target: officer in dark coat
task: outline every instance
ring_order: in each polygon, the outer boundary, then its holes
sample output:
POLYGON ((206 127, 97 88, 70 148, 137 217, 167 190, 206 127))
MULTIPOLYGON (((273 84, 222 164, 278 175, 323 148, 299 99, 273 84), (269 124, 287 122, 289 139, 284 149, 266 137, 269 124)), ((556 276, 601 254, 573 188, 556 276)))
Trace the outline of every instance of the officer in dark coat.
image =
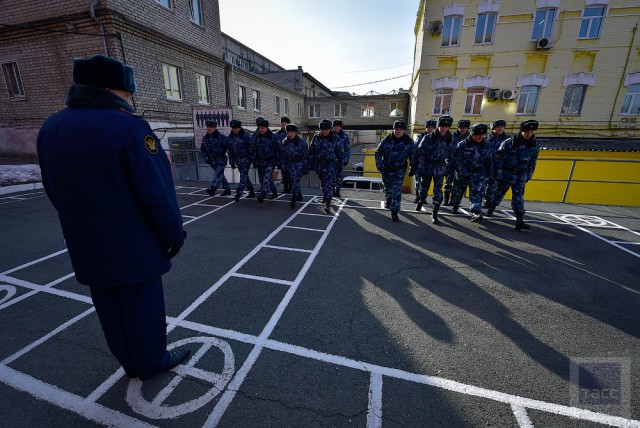
POLYGON ((217 189, 222 185, 225 189, 221 195, 226 196, 231 195, 231 191, 230 186, 224 174, 227 162, 228 141, 228 137, 222 134, 217 129, 218 123, 215 119, 206 121, 207 133, 203 136, 200 148, 205 162, 211 166, 213 170, 213 177, 211 187, 205 190, 210 196, 214 196, 217 189))
POLYGON ((327 119, 323 119, 319 124, 319 133, 314 136, 310 145, 309 152, 309 162, 310 168, 315 170, 321 182, 321 186, 323 194, 324 211, 329 214, 335 183, 335 179, 337 171, 342 171, 344 158, 341 141, 332 131, 332 122, 327 119))
POLYGON ((295 202, 302 199, 300 183, 301 177, 309 173, 308 152, 308 142, 298 136, 298 126, 293 124, 286 125, 287 136, 283 141, 281 149, 282 169, 289 171, 292 182, 291 189, 292 196, 290 202, 290 207, 295 209, 295 202))
POLYGON ((273 132, 269 128, 269 122, 263 118, 257 119, 257 130, 252 137, 251 148, 252 158, 258 170, 259 178, 261 186, 261 191, 257 198, 258 202, 262 203, 268 191, 272 192, 271 200, 277 198, 277 190, 273 178, 273 172, 280 163, 280 154, 281 142, 273 132))
MULTIPOLYGON (((501 119, 493 122, 491 130, 487 135, 488 149, 492 160, 492 164, 495 165, 495 158, 497 151, 504 140, 505 141, 509 137, 504 130, 506 126, 506 121, 501 119)), ((484 207, 489 208, 491 201, 495 198, 495 194, 497 190, 498 184, 495 178, 495 170, 493 167, 492 170, 488 177, 485 177, 485 189, 484 193, 485 203, 484 207)))
POLYGON ((248 198, 256 197, 253 185, 248 175, 251 165, 253 162, 251 150, 251 138, 248 132, 243 129, 241 121, 237 120, 230 120, 231 131, 228 137, 229 141, 228 150, 230 165, 232 169, 238 168, 240 177, 238 186, 236 190, 235 202, 239 202, 245 188, 249 190, 248 198))
POLYGON ((487 214, 492 215, 497 205, 499 205, 507 191, 511 188, 512 192, 511 206, 516 216, 515 230, 530 229, 524 222, 524 199, 525 185, 532 177, 535 170, 540 149, 540 145, 534 133, 538 128, 538 122, 534 120, 528 120, 520 123, 520 132, 502 143, 496 154, 495 174, 498 187, 494 198, 487 214))
MULTIPOLYGON (((432 134, 437 126, 437 122, 434 120, 427 120, 425 123, 425 131, 421 133, 415 137, 415 144, 414 157, 417 157, 419 160, 420 152, 420 144, 425 137, 432 134)), ((420 195, 422 182, 421 174, 415 174, 415 192, 416 196, 414 201, 417 205, 421 199, 420 195)), ((424 191, 427 192, 428 188, 424 191)))
MULTIPOLYGON (((456 166, 453 158, 453 154, 459 142, 462 141, 469 136, 469 132, 470 120, 463 119, 458 121, 457 129, 452 134, 450 152, 450 157, 447 163, 447 171, 445 176, 444 193, 444 201, 443 205, 447 206, 452 205, 451 197, 455 186, 455 176, 456 166)), ((442 121, 447 122, 451 126, 453 119, 447 116, 442 116, 439 121, 439 127, 441 122, 442 121)))
MULTIPOLYGON (((333 128, 333 132, 334 136, 340 138, 342 147, 343 155, 343 159, 342 166, 345 167, 348 165, 350 158, 351 151, 350 144, 350 138, 348 134, 343 129, 343 121, 339 119, 335 119, 332 124, 333 128)), ((339 170, 336 168, 335 188, 334 195, 336 197, 341 197, 340 190, 343 184, 343 169, 339 170)))
MULTIPOLYGON (((284 164, 280 165, 282 179, 283 189, 283 193, 287 194, 291 193, 292 189, 292 179, 290 173, 286 168, 284 164)), ((286 126, 292 122, 288 117, 284 116, 281 119, 281 128, 277 131, 275 135, 277 136, 279 142, 282 144, 287 136, 286 126)))
POLYGON ((109 347, 122 366, 127 376, 145 379, 176 366, 186 359, 189 353, 186 349, 167 352, 164 297, 161 276, 171 268, 170 260, 182 247, 185 236, 168 159, 159 141, 146 121, 136 114, 128 101, 135 88, 133 69, 116 60, 98 54, 88 59, 75 59, 73 65, 73 82, 64 102, 68 107, 50 116, 39 131, 37 148, 45 191, 58 213, 69 255, 78 281, 90 287, 91 296, 109 347))

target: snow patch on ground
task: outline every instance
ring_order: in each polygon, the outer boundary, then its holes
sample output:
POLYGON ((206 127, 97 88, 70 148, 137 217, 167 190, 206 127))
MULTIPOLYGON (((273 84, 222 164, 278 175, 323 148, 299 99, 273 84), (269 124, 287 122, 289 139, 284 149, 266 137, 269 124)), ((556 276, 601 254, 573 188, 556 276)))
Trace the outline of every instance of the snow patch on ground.
POLYGON ((35 164, 27 164, 25 165, 0 165, 0 186, 10 186, 29 183, 41 182, 41 173, 39 165, 35 164))

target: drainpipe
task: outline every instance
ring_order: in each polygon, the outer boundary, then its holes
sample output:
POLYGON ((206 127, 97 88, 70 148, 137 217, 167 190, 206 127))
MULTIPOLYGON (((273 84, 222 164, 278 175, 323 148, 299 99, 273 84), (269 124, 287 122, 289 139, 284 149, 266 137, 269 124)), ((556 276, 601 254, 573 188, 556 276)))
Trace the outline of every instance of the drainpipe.
POLYGON ((102 23, 97 17, 95 12, 95 8, 101 0, 91 0, 90 9, 90 14, 94 21, 96 22, 100 29, 100 33, 102 37, 103 46, 104 48, 104 52, 105 56, 109 57, 108 47, 104 30, 104 27, 102 23))
POLYGON ((612 121, 615 110, 621 89, 622 89, 626 75, 629 62, 630 55, 633 48, 633 46, 638 27, 638 21, 632 29, 632 38, 629 47, 627 55, 623 72, 620 79, 619 85, 614 102, 611 113, 609 121, 609 129, 612 133, 612 121))

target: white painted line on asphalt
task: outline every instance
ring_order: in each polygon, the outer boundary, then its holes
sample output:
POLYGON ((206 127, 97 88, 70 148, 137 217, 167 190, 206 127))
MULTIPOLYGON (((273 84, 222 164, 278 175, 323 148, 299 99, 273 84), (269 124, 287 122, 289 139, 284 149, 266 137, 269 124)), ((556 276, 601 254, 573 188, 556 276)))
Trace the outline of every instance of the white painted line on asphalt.
POLYGON ((620 241, 609 241, 612 243, 626 245, 640 245, 640 242, 636 242, 620 241))
POLYGON ((370 382, 368 396, 367 428, 382 428, 382 393, 383 379, 381 374, 372 372, 370 375, 370 382))
POLYGON ((288 251, 297 252, 301 252, 310 253, 313 251, 305 249, 295 248, 286 247, 269 245, 265 245, 264 247, 274 249, 288 251))
POLYGON ((611 245, 623 251, 636 257, 640 258, 640 254, 633 251, 624 247, 597 234, 581 226, 573 226, 576 227, 576 228, 611 245))
MULTIPOLYGON (((43 292, 49 294, 67 298, 77 301, 90 304, 92 305, 93 303, 90 297, 67 291, 35 284, 22 280, 0 274, 0 281, 26 288, 33 290, 36 292, 43 292)), ((0 309, 12 305, 14 301, 23 300, 23 296, 21 296, 11 301, 9 301, 0 306, 0 309)), ((35 294, 34 292, 29 295, 35 294)))
POLYGON ((293 226, 285 226, 285 228, 290 229, 295 229, 302 230, 318 232, 323 233, 326 231, 323 229, 318 229, 301 227, 293 226))
POLYGON ((535 428, 529 417, 525 408, 512 403, 511 406, 512 410, 520 428, 535 428))
POLYGON ((32 261, 19 266, 9 270, 0 273, 0 275, 6 275, 36 264, 46 260, 64 253, 67 252, 67 249, 64 249, 41 258, 32 261))
POLYGON ((196 216, 192 216, 183 214, 181 214, 181 217, 189 219, 193 219, 197 217, 196 216))
POLYGON ((35 397, 55 406, 68 410, 77 414, 84 418, 106 426, 113 427, 131 428, 135 427, 148 428, 154 426, 94 402, 84 399, 81 397, 36 379, 30 376, 12 369, 6 366, 0 365, 0 381, 20 391, 23 391, 35 397))
POLYGON ((300 215, 312 216, 323 217, 327 218, 326 214, 310 213, 302 213, 301 211, 300 215))
MULTIPOLYGON (((75 273, 71 273, 58 279, 51 282, 43 286, 37 286, 40 288, 34 289, 12 300, 3 299, 0 306, 0 310, 10 306, 19 302, 39 292, 43 291, 43 288, 50 288, 70 278, 75 276, 75 273)), ((74 296, 71 300, 77 300, 74 296)), ((58 294, 54 292, 53 294, 58 294)))
POLYGON ((91 307, 82 313, 74 317, 66 322, 62 324, 52 331, 31 343, 19 351, 11 355, 0 362, 0 364, 5 365, 9 364, 21 356, 25 354, 46 341, 64 330, 71 325, 89 315, 95 311, 95 307, 91 307))
POLYGON ((269 277, 237 273, 237 272, 230 275, 232 277, 236 277, 258 281, 285 285, 289 286, 293 285, 293 282, 288 280, 277 279, 269 277))

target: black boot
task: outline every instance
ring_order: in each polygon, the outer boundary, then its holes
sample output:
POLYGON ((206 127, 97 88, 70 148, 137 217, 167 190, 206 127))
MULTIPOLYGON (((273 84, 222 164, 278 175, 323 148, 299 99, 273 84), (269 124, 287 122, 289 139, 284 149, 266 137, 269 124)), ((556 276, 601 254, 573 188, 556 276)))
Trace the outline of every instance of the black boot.
POLYGON ((228 196, 232 194, 232 193, 230 188, 226 188, 222 194, 220 195, 223 196, 228 196))
POLYGON ((459 206, 459 204, 453 204, 451 212, 454 214, 458 212, 459 206))
POLYGON ((340 190, 341 189, 336 188, 336 192, 335 190, 334 195, 336 197, 341 197, 340 190))
POLYGON ((211 186, 210 188, 206 189, 207 194, 212 197, 215 196, 215 193, 217 189, 216 187, 211 186))
POLYGON ((421 200, 419 193, 416 193, 416 196, 414 200, 414 203, 418 204, 419 202, 420 204, 420 198, 421 200))
POLYGON ((399 221, 398 212, 397 210, 393 210, 392 209, 391 214, 392 221, 397 222, 399 221))
POLYGON ((278 197, 277 190, 273 190, 272 192, 271 199, 276 199, 278 197))
POLYGON ((421 211, 423 206, 426 202, 426 200, 424 199, 418 199, 417 205, 416 207, 416 211, 421 211))
POLYGON ((330 212, 330 210, 331 198, 325 198, 325 207, 324 209, 325 213, 329 214, 330 212))
POLYGON ((390 209, 391 202, 391 198, 387 198, 385 202, 385 203, 384 207, 388 209, 389 207, 390 209))
POLYGON ((451 194, 450 192, 445 192, 444 195, 444 200, 443 205, 446 206, 450 206, 451 204, 450 200, 451 194))
POLYGON ((255 198, 256 196, 256 195, 254 190, 250 190, 249 195, 248 193, 247 198, 255 198))
POLYGON ((291 209, 294 209, 296 204, 297 197, 294 195, 293 194, 290 201, 290 205, 291 209))
POLYGON ((302 201, 303 199, 303 197, 301 193, 298 193, 296 196, 296 200, 298 201, 302 201))
POLYGON ((242 195, 241 193, 236 193, 235 198, 234 196, 234 201, 236 202, 240 202, 239 201, 242 195))
POLYGON ((526 230, 531 228, 524 222, 524 214, 516 214, 516 222, 515 229, 518 230, 526 230))
POLYGON ((488 217, 492 217, 494 213, 494 211, 496 207, 492 205, 488 208, 486 216, 488 217))
POLYGON ((264 192, 260 192, 260 193, 257 197, 257 199, 259 203, 263 203, 264 199, 266 195, 266 193, 264 192))
POLYGON ((433 211, 431 216, 431 220, 433 224, 438 224, 440 223, 438 219, 438 213, 440 206, 440 204, 436 204, 438 203, 434 204, 433 211))

